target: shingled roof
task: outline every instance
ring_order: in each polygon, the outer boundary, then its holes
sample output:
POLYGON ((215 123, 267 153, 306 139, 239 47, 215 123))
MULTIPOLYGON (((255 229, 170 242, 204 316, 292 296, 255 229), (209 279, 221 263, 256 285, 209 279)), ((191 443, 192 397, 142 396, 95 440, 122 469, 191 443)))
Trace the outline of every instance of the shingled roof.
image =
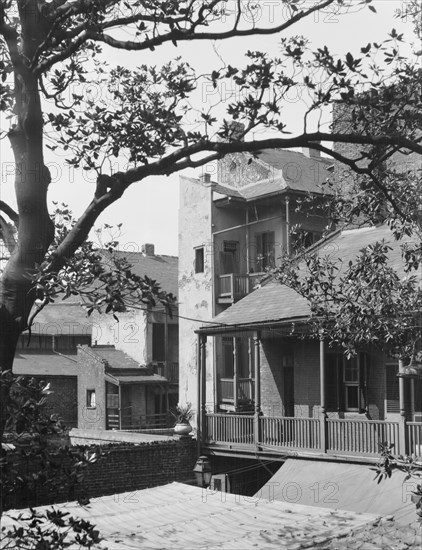
MULTIPOLYGON (((36 317, 31 330, 33 334, 91 335, 92 329, 92 320, 88 316, 79 296, 72 296, 63 301, 58 300, 44 308, 36 317)), ((146 275, 150 278, 157 281, 163 290, 178 297, 178 257, 165 255, 147 255, 141 252, 125 251, 117 251, 117 256, 121 258, 125 257, 133 267, 131 269, 133 273, 141 277, 146 275)))
POLYGON ((117 251, 116 256, 121 258, 125 257, 132 266, 131 271, 135 274, 141 277, 146 276, 157 281, 163 290, 178 297, 178 257, 166 255, 148 255, 142 252, 126 251, 117 251))
MULTIPOLYGON (((290 288, 274 281, 270 281, 231 306, 212 320, 217 325, 213 326, 209 325, 201 328, 202 332, 212 332, 219 329, 257 325, 276 323, 285 323, 296 321, 306 321, 310 314, 310 308, 307 300, 290 288)), ((343 231, 315 246, 314 252, 323 257, 328 256, 337 262, 339 269, 338 275, 348 266, 349 262, 356 259, 362 249, 372 243, 383 240, 392 248, 388 255, 390 266, 401 276, 405 275, 400 245, 405 241, 396 241, 387 225, 376 227, 369 227, 343 231)))
POLYGON ((333 162, 321 157, 309 157, 302 153, 294 151, 281 149, 264 150, 259 153, 258 160, 274 169, 272 176, 267 179, 257 181, 246 186, 234 188, 219 184, 213 184, 212 189, 217 193, 243 200, 248 201, 274 194, 280 194, 289 191, 293 191, 301 193, 326 194, 330 191, 322 185, 330 175, 328 168, 333 162))

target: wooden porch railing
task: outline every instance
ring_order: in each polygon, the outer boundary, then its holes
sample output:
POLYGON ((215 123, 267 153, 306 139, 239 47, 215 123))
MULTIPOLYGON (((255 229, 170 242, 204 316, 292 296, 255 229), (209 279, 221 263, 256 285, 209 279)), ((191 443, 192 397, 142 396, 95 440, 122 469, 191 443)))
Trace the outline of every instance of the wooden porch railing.
POLYGON ((254 417, 250 415, 227 415, 218 413, 216 414, 206 414, 207 422, 207 438, 208 442, 223 443, 253 444, 254 434, 254 417))
POLYGON ((163 361, 159 362, 155 362, 152 364, 154 373, 167 378, 170 383, 178 383, 179 379, 179 366, 178 362, 163 361))
POLYGON ((342 419, 327 419, 327 450, 331 451, 346 452, 356 454, 380 454, 380 444, 386 443, 390 444, 394 444, 394 453, 400 453, 399 442, 399 422, 393 422, 370 420, 342 419))
POLYGON ((233 301, 236 301, 242 298, 251 292, 252 292, 258 281, 263 277, 264 273, 242 274, 236 274, 232 273, 217 276, 216 280, 217 284, 216 289, 216 295, 217 299, 229 299, 233 301))
POLYGON ((277 445, 290 448, 313 449, 320 449, 320 424, 319 419, 286 417, 268 417, 260 416, 261 430, 261 443, 264 445, 277 445))
POLYGON ((208 443, 229 444, 238 443, 256 448, 269 446, 284 449, 303 449, 332 454, 338 453, 354 455, 379 455, 381 443, 394 444, 394 453, 422 454, 422 424, 408 422, 407 427, 407 449, 402 449, 400 442, 399 422, 381 421, 376 420, 275 417, 259 416, 259 430, 254 430, 256 418, 252 415, 214 413, 206 415, 206 434, 208 443), (255 441, 255 435, 260 433, 260 441, 255 441), (322 439, 326 433, 326 441, 322 439))
MULTIPOLYGON (((254 380, 251 378, 238 378, 238 389, 237 393, 239 401, 253 400, 254 394, 254 380)), ((219 378, 219 395, 222 402, 226 402, 233 403, 234 399, 234 378, 219 378)))
POLYGON ((413 454, 418 457, 422 457, 422 424, 414 422, 407 422, 407 431, 408 445, 410 452, 409 454, 413 454))

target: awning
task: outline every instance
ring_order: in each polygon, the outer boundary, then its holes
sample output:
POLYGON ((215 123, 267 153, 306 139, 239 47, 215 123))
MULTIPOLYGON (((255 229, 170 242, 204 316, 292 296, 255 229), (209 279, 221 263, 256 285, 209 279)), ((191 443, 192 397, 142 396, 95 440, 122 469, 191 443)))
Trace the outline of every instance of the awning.
POLYGON ((112 375, 106 372, 105 376, 105 380, 113 384, 117 385, 136 384, 134 385, 145 384, 158 384, 164 385, 168 384, 168 380, 164 377, 156 374, 148 376, 134 376, 116 375, 112 375))
MULTIPOLYGON (((331 510, 237 495, 211 491, 179 483, 128 493, 118 494, 92 499, 89 505, 83 507, 73 502, 54 505, 55 509, 94 523, 104 539, 103 546, 113 550, 146 549, 167 549, 178 550, 195 549, 208 550, 215 549, 248 550, 292 549, 302 547, 311 548, 312 541, 323 543, 372 523, 375 519, 374 515, 331 510)), ((12 523, 10 516, 16 517, 23 510, 6 512, 1 520, 7 529, 12 523)))
POLYGON ((383 516, 393 516, 399 523, 408 524, 416 520, 415 504, 411 502, 411 496, 416 487, 416 481, 412 480, 404 482, 405 474, 396 471, 392 477, 378 484, 375 480, 375 473, 368 465, 289 458, 261 490, 257 495, 281 501, 331 509, 338 509, 349 510, 356 513, 368 513, 383 516))

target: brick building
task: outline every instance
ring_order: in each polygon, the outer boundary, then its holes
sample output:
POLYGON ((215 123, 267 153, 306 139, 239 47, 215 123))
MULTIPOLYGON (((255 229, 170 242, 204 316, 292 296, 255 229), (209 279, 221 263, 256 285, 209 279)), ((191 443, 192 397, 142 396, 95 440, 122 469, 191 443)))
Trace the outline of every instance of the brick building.
POLYGON ((274 151, 255 158, 246 155, 227 157, 219 169, 219 176, 226 184, 181 178, 179 289, 181 315, 197 321, 182 319, 180 323, 181 352, 184 362, 181 372, 180 400, 198 403, 198 425, 202 438, 202 449, 214 456, 284 459, 289 454, 324 457, 336 460, 377 460, 380 441, 394 443, 396 452, 419 452, 422 441, 422 389, 420 381, 397 378, 398 363, 372 348, 362 349, 355 359, 347 360, 341 350, 326 349, 324 343, 310 338, 308 322, 310 311, 308 302, 289 288, 262 278, 264 268, 274 266, 281 253, 294 250, 295 243, 288 233, 294 224, 299 224, 306 245, 313 245, 314 253, 341 258, 344 264, 355 258, 363 247, 384 238, 392 247, 390 263, 400 276, 404 275, 400 249, 385 226, 338 231, 319 241, 328 220, 318 205, 323 198, 321 184, 331 173, 332 166, 313 152, 306 154, 274 151), (296 210, 303 192, 313 197, 313 205, 296 210), (251 174, 248 181, 243 170, 251 174))
MULTIPOLYGON (((79 299, 73 297, 65 301, 50 304, 38 314, 29 334, 23 334, 20 339, 14 363, 14 374, 29 375, 49 382, 53 393, 48 399, 48 406, 51 412, 57 412, 69 427, 112 428, 135 428, 168 425, 168 409, 178 402, 178 325, 177 306, 173 311, 174 315, 169 315, 162 307, 148 308, 142 307, 130 309, 116 317, 106 314, 88 316, 79 299), (78 346, 83 346, 83 351, 78 351, 78 346), (91 353, 87 346, 92 346, 91 353)), ((177 257, 156 255, 152 244, 143 245, 141 252, 120 252, 132 265, 132 272, 140 276, 146 275, 160 284, 162 289, 177 296, 177 257)))

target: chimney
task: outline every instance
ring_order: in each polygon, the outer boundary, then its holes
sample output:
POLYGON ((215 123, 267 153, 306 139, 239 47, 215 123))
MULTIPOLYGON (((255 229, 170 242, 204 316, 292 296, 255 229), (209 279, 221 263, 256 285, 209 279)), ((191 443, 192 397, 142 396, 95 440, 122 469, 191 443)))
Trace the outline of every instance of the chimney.
POLYGON ((321 157, 321 153, 319 150, 312 148, 312 146, 308 147, 303 147, 302 149, 302 153, 309 158, 319 158, 321 157))
POLYGON ((141 246, 141 252, 147 256, 154 256, 155 254, 155 249, 154 244, 146 243, 141 246))
POLYGON ((216 182, 212 181, 211 176, 211 174, 207 172, 203 172, 199 177, 199 179, 204 185, 204 187, 212 187, 216 185, 216 182))

